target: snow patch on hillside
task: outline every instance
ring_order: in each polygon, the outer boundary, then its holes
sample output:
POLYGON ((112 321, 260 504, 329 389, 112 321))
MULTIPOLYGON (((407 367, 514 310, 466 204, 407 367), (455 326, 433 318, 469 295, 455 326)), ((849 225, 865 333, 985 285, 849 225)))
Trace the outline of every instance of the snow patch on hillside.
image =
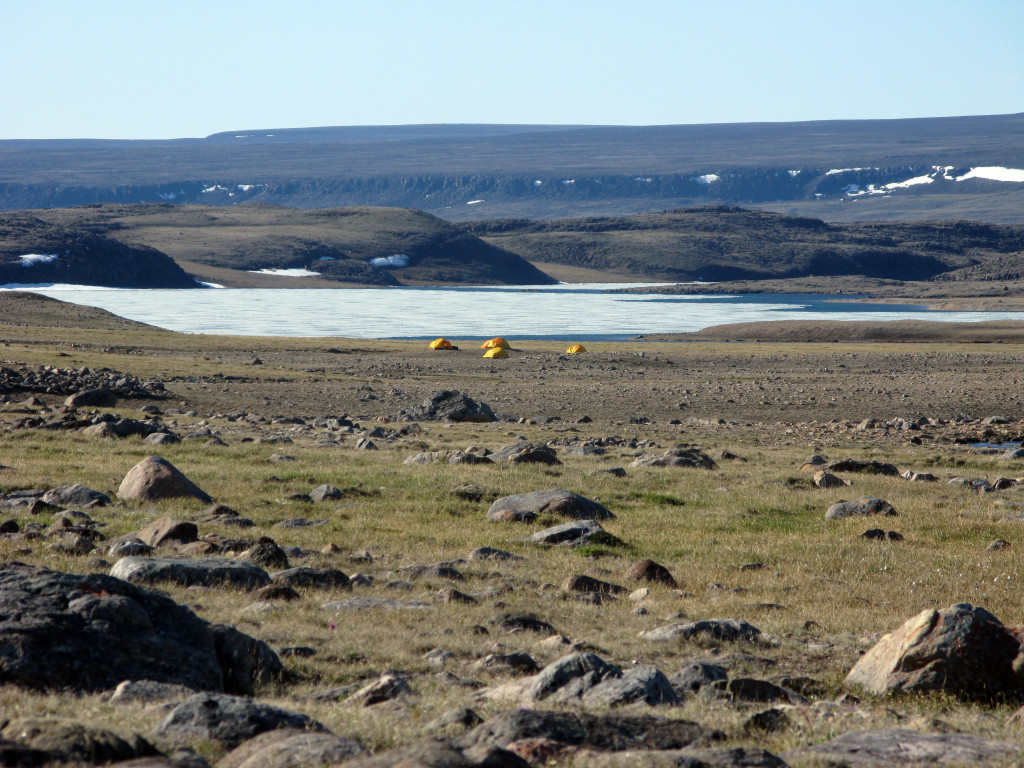
POLYGON ((962 181, 974 178, 1005 182, 1009 182, 1024 183, 1024 169, 1017 169, 995 166, 973 168, 966 174, 955 178, 956 181, 962 181))
POLYGON ((312 271, 302 268, 266 268, 258 270, 248 270, 252 273, 279 276, 299 277, 318 276, 323 273, 312 271))
POLYGON ((21 266, 30 267, 40 263, 50 263, 58 258, 58 254, 26 254, 21 256, 20 256, 17 263, 21 266))
POLYGON ((395 254, 385 257, 376 257, 370 260, 370 264, 374 267, 381 268, 403 268, 409 265, 410 256, 404 254, 395 254))

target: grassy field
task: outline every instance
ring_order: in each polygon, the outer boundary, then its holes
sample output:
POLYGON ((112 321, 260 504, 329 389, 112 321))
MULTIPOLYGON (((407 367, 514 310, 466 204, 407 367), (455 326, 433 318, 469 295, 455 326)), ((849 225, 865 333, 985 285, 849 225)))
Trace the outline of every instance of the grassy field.
MULTIPOLYGON (((164 588, 208 621, 229 623, 279 649, 299 645, 316 649, 310 658, 287 658, 288 680, 261 689, 258 698, 306 713, 375 750, 417 741, 429 720, 455 706, 471 706, 484 717, 506 707, 443 675, 423 656, 436 648, 455 654, 444 670, 487 687, 510 681, 510 673, 474 667, 488 653, 523 651, 544 665, 566 652, 539 644, 545 637, 479 629, 501 611, 528 613, 551 623, 561 635, 619 665, 653 664, 670 676, 693 658, 714 660, 741 674, 768 679, 813 677, 819 689, 782 732, 751 735, 742 724, 759 707, 693 699, 657 714, 687 718, 727 733, 729 745, 762 745, 776 753, 867 726, 948 729, 1024 742, 1024 735, 1007 721, 1014 706, 971 704, 937 696, 837 701, 845 674, 865 649, 922 609, 966 602, 984 606, 1007 624, 1023 624, 1019 596, 1024 570, 1018 555, 1024 485, 984 495, 945 482, 952 477, 1024 477, 1024 463, 970 450, 964 440, 1006 440, 1024 434, 1024 404, 1016 396, 1024 344, 903 343, 595 344, 582 361, 568 359, 546 342, 520 343, 508 361, 482 361, 464 340, 458 353, 427 353, 420 343, 187 336, 121 325, 96 313, 89 329, 52 327, 61 310, 51 308, 46 321, 20 313, 21 325, 0 324, 0 365, 108 367, 144 378, 162 376, 171 395, 154 403, 179 435, 209 428, 228 445, 211 446, 199 438, 158 451, 217 500, 255 522, 250 530, 200 522, 200 533, 252 539, 269 535, 281 546, 302 548, 292 563, 334 567, 374 577, 353 594, 431 603, 435 610, 331 613, 320 606, 352 594, 306 589, 298 600, 258 611, 247 594, 224 589, 164 588), (518 539, 561 520, 545 517, 530 525, 488 522, 483 514, 495 497, 557 486, 600 501, 618 516, 604 526, 624 543, 569 549, 536 547, 518 539), (357 450, 357 436, 313 425, 315 417, 350 415, 364 429, 396 427, 395 414, 440 388, 457 388, 525 421, 488 424, 422 422, 419 434, 393 440, 374 438, 380 451, 357 450), (567 576, 586 574, 635 589, 622 575, 629 562, 648 557, 670 568, 679 588, 652 585, 649 597, 593 605, 560 588, 567 576), (772 647, 641 640, 637 634, 670 622, 716 617, 746 619, 776 640, 772 647), (559 447, 561 466, 404 464, 415 452, 501 447, 521 439, 559 447), (801 464, 812 453, 879 460, 939 476, 935 484, 868 475, 848 475, 849 488, 818 490, 801 464), (316 692, 370 680, 391 669, 409 678, 412 698, 364 709, 309 699, 316 692), (630 467, 636 455, 682 444, 696 445, 719 460, 715 470, 630 467), (838 499, 873 495, 892 502, 898 517, 825 521, 824 511, 838 499), (936 422, 912 433, 890 427, 857 428, 860 417, 892 418, 930 415, 936 422), (414 577, 404 566, 454 561, 465 581, 414 577), (499 546, 524 558, 511 564, 462 560, 477 546, 499 546), (340 502, 313 504, 293 498, 325 482, 347 491, 340 502), (576 458, 561 448, 590 438, 610 442, 603 456, 576 458), (878 525, 904 534, 904 542, 875 542, 858 535, 878 525), (476 604, 445 603, 438 594, 449 586, 477 596, 476 604), (470 503, 452 492, 466 483, 482 488, 484 500, 470 503), (279 522, 299 517, 326 521, 309 528, 280 528, 279 522), (613 466, 627 467, 627 478, 589 474, 613 466), (1007 424, 984 424, 977 418, 999 414, 1007 424), (1008 540, 1010 548, 986 552, 994 539, 1008 540), (965 410, 973 421, 945 422, 965 410), (238 410, 265 417, 238 421, 238 410)), ((25 392, 8 394, 0 419, 0 490, 47 488, 77 481, 112 494, 129 468, 154 450, 137 438, 95 439, 80 434, 12 428, 13 421, 60 404, 62 397, 37 393, 46 406, 25 406, 25 392)), ((6 717, 27 713, 68 716, 145 733, 163 716, 159 709, 117 709, 101 695, 66 697, 36 694, 0 688, 0 705, 6 717)), ((165 500, 89 510, 108 538, 135 531, 160 515, 200 519, 200 503, 165 500)), ((101 553, 73 555, 51 551, 46 541, 0 541, 0 557, 75 572, 110 570, 101 553)), ((127 400, 108 412, 139 418, 144 400, 127 400)))

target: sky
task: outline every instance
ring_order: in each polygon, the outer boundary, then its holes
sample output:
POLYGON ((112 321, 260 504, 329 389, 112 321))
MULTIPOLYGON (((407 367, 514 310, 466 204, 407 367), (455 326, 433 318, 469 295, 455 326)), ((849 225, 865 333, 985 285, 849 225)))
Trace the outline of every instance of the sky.
POLYGON ((166 139, 258 128, 435 123, 521 123, 637 125, 919 117, 1024 112, 1024 2, 1020 0, 582 0, 401 0, 267 1, 263 0, 0 0, 0 139, 98 138, 166 139))

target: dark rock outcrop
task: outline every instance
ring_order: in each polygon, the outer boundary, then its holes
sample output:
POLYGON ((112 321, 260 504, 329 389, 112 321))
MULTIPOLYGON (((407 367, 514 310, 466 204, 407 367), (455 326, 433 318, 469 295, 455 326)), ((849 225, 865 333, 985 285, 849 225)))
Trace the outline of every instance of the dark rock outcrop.
POLYGON ((458 422, 493 422, 497 419, 490 407, 485 403, 477 401, 456 390, 442 390, 433 392, 420 406, 402 412, 400 417, 405 420, 436 420, 458 422))
MULTIPOLYGON (((194 613, 164 595, 112 577, 96 574, 74 575, 13 563, 0 566, 0 603, 6 609, 0 617, 0 681, 40 691, 69 690, 89 692, 111 689, 124 679, 148 680, 183 685, 197 690, 251 692, 254 681, 241 672, 229 674, 235 663, 218 655, 218 632, 194 613)), ((242 635, 246 644, 259 642, 242 635)))

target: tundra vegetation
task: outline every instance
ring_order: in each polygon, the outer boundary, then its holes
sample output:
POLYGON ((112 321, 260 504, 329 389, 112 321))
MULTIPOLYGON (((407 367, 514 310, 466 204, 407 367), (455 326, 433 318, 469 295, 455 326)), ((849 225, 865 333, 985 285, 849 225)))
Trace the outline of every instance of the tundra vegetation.
MULTIPOLYGON (((1020 686, 988 696, 959 689, 885 695, 845 682, 851 669, 880 639, 923 611, 964 603, 983 608, 1010 628, 1024 624, 1020 603, 1024 460, 1007 451, 973 447, 1021 440, 1024 428, 1020 386, 1024 340, 1002 336, 996 345, 954 341, 588 343, 586 355, 564 356, 565 343, 513 342, 509 359, 483 360, 474 341, 453 339, 459 351, 427 351, 426 342, 185 336, 127 323, 100 312, 43 300, 6 298, 0 334, 0 487, 5 501, 76 483, 107 494, 114 503, 8 506, 1 514, 0 559, 76 574, 110 574, 118 562, 109 544, 168 517, 195 525, 193 536, 167 537, 147 558, 225 557, 265 566, 270 575, 295 566, 343 571, 349 580, 259 592, 239 587, 161 582, 154 587, 211 624, 231 626, 277 652, 284 669, 255 679, 252 700, 307 717, 375 754, 412 747, 437 736, 466 752, 450 765, 474 765, 470 709, 486 722, 503 712, 646 716, 696 723, 691 749, 711 766, 761 748, 798 766, 821 759, 803 750, 853 732, 915 732, 956 744, 969 737, 1003 743, 979 761, 1006 765, 1021 760, 1020 686), (607 699, 547 696, 553 673, 540 682, 523 680, 571 653, 591 680, 652 666, 674 682, 675 701, 612 707, 607 699), (595 502, 615 517, 598 521, 605 534, 575 547, 538 545, 523 539, 568 520, 568 494, 527 521, 487 519, 495 499, 559 488, 595 502), (228 511, 190 496, 153 500, 117 496, 128 470, 155 453, 228 511), (454 389, 490 406, 497 422, 428 418, 432 393, 454 389), (117 402, 66 406, 70 392, 109 378, 117 402), (719 666, 729 680, 682 691, 682 674, 697 662, 719 666), (870 515, 825 515, 835 504, 865 498, 885 501, 870 515), (730 619, 730 632, 669 631, 666 641, 644 632, 730 619), (181 441, 151 444, 146 431, 176 435, 181 441), (486 546, 516 557, 479 559, 486 546)), ((213 736, 188 743, 200 755, 176 752, 165 719, 176 702, 131 702, 67 682, 35 688, 16 684, 8 656, 0 657, 0 708, 6 721, 65 719, 144 738, 179 764, 222 761, 234 741, 213 736)), ((532 765, 616 765, 613 751, 532 736, 510 746, 532 765)), ((30 737, 3 732, 6 746, 30 737)))

